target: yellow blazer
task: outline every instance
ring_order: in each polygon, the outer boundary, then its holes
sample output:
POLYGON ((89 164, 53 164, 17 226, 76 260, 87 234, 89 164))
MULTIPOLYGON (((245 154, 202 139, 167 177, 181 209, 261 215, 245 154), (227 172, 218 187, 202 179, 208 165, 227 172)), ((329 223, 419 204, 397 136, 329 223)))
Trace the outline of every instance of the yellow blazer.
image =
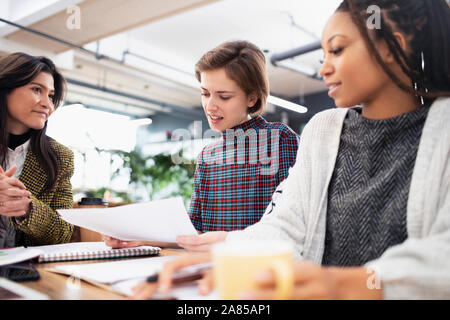
POLYGON ((72 151, 49 137, 50 141, 50 147, 55 151, 60 169, 55 186, 51 191, 44 191, 42 190, 47 180, 47 176, 44 170, 39 163, 37 157, 30 149, 27 153, 23 169, 19 177, 19 179, 32 194, 31 198, 32 200, 30 214, 24 218, 11 218, 11 224, 15 228, 17 233, 16 240, 16 245, 21 246, 30 246, 54 244, 69 242, 73 231, 73 226, 61 219, 55 210, 60 209, 73 207, 73 200, 72 187, 70 182, 74 169, 74 156, 72 151))

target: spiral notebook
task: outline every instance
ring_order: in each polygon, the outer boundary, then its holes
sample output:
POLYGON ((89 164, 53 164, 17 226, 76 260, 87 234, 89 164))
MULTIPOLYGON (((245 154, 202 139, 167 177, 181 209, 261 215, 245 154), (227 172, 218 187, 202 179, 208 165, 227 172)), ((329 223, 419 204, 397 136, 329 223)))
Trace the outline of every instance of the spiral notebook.
POLYGON ((113 249, 109 247, 103 242, 78 242, 74 243, 70 243, 54 245, 42 246, 33 247, 33 248, 42 251, 38 258, 38 263, 49 262, 56 262, 80 260, 86 260, 107 259, 131 257, 146 256, 151 256, 158 255, 162 249, 158 247, 148 246, 142 246, 129 248, 113 249))

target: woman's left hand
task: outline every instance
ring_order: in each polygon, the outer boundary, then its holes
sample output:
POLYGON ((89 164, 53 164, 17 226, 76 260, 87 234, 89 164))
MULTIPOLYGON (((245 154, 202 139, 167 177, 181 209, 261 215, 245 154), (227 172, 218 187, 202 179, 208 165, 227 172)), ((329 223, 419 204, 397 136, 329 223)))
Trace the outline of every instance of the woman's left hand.
MULTIPOLYGON (((360 267, 348 268, 326 267, 308 262, 296 262, 294 265, 294 278, 295 283, 291 299, 324 299, 328 300, 335 299, 382 299, 381 288, 373 289, 369 288, 367 284, 370 274, 366 268, 360 267)), ((244 299, 261 300, 274 299, 276 283, 274 273, 270 271, 266 271, 256 275, 256 279, 258 286, 257 290, 242 293, 237 299, 244 299)))
POLYGON ((182 236, 178 236, 176 240, 178 245, 183 248, 189 251, 194 252, 206 252, 210 250, 213 245, 219 242, 225 241, 227 235, 227 231, 212 231, 196 235, 182 236))

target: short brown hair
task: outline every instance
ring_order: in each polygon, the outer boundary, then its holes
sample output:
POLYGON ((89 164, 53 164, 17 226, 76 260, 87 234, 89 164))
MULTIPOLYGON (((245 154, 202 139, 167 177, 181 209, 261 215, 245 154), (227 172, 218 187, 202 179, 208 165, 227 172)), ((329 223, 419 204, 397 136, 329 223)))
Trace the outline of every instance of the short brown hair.
POLYGON ((247 41, 230 41, 222 44, 204 54, 195 65, 195 74, 198 81, 201 81, 201 72, 224 68, 227 76, 237 83, 240 88, 248 95, 254 92, 258 98, 256 103, 253 107, 249 108, 248 113, 252 115, 261 114, 264 110, 269 92, 269 82, 267 77, 265 56, 261 50, 255 45, 247 41))

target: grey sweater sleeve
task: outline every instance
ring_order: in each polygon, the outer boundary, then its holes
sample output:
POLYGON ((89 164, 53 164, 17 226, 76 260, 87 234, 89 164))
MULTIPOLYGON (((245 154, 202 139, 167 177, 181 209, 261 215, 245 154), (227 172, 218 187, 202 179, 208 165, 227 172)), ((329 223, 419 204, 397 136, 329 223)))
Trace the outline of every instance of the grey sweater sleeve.
POLYGON ((447 194, 446 204, 440 209, 433 227, 434 231, 432 235, 421 239, 413 238, 408 239, 403 243, 389 249, 378 259, 367 264, 366 266, 376 272, 382 284, 384 299, 448 299, 450 296, 450 244, 450 198, 447 194))
POLYGON ((366 267, 372 268, 378 275, 381 282, 385 299, 450 299, 450 153, 450 129, 448 125, 450 121, 450 99, 440 100, 428 118, 431 122, 427 124, 422 135, 421 147, 416 162, 409 197, 408 216, 408 239, 404 242, 387 250, 379 259, 367 263, 366 267))

